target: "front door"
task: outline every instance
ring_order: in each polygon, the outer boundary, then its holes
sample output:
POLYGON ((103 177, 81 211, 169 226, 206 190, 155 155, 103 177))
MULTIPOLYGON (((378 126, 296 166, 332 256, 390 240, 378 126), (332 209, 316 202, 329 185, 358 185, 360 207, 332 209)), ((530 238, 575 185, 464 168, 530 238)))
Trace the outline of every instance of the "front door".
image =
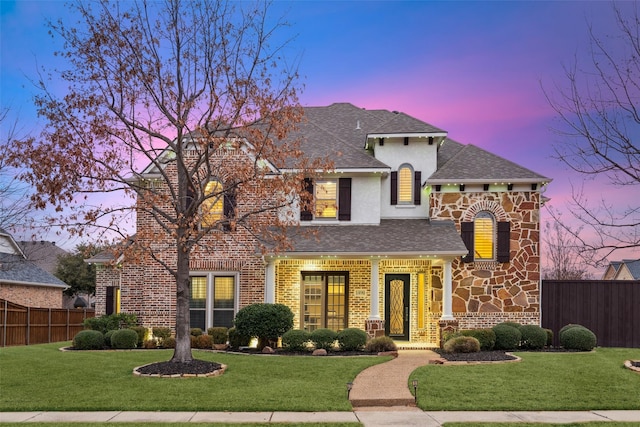
POLYGON ((387 274, 385 277, 385 334, 395 340, 405 341, 409 341, 410 297, 410 274, 387 274))

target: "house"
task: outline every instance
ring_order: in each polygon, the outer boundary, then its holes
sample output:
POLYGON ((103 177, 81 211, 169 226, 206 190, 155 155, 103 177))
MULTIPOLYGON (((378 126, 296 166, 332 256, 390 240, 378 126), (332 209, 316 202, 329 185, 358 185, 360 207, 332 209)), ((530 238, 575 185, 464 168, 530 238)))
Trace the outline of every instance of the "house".
POLYGON ((640 259, 633 260, 632 258, 620 261, 612 261, 606 269, 602 279, 605 280, 640 280, 640 259))
MULTIPOLYGON (((437 347, 443 330, 488 327, 503 321, 540 324, 540 210, 544 190, 550 179, 473 145, 464 145, 449 138, 447 132, 403 113, 384 110, 366 110, 345 102, 323 107, 304 107, 305 119, 291 138, 302 137, 302 149, 309 158, 332 155, 334 170, 305 184, 314 197, 314 209, 294 212, 302 230, 314 230, 314 237, 293 232, 291 249, 258 257, 250 244, 244 243, 228 250, 194 252, 191 262, 191 327, 230 326, 239 307, 258 302, 287 304, 295 314, 295 327, 310 330, 324 327, 338 330, 349 327, 365 329, 370 336, 387 335, 397 340, 437 347)), ((134 313, 146 326, 174 326, 175 285, 169 275, 150 265, 119 259, 115 269, 112 256, 104 255, 88 260, 97 264, 96 315, 119 310, 134 313)), ((139 217, 138 233, 150 223, 139 217)))
POLYGON ((47 308, 63 308, 63 291, 68 288, 66 284, 28 259, 21 247, 8 232, 0 228, 0 298, 23 306, 47 308))

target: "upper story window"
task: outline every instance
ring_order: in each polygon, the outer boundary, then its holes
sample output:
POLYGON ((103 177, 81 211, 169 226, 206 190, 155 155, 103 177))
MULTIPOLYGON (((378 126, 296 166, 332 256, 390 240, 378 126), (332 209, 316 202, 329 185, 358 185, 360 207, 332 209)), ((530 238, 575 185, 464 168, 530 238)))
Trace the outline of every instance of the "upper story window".
POLYGON ((204 190, 207 197, 202 203, 202 221, 201 223, 203 227, 213 227, 222 219, 224 206, 223 187, 221 182, 217 180, 211 180, 206 185, 204 190))
POLYGON ((391 205, 405 204, 406 205, 421 205, 421 171, 414 171, 411 165, 407 164, 403 164, 395 171, 391 171, 391 205))
POLYGON ((472 222, 461 222, 461 237, 469 252, 468 255, 462 258, 462 262, 487 261, 496 261, 500 263, 510 262, 510 222, 497 222, 493 214, 487 211, 480 211, 475 216, 472 222))
POLYGON ((483 211, 478 213, 474 220, 474 258, 477 260, 495 260, 495 221, 493 215, 485 211, 483 211))
POLYGON ((319 179, 315 181, 308 179, 306 180, 306 191, 310 193, 313 197, 313 206, 300 212, 300 221, 310 221, 315 219, 324 220, 336 219, 342 221, 351 221, 351 178, 341 178, 339 179, 319 179))

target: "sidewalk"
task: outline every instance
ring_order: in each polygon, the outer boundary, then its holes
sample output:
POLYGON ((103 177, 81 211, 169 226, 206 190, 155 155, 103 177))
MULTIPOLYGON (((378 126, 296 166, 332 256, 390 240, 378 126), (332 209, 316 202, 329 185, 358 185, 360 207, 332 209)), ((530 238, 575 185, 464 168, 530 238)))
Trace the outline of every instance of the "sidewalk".
POLYGON ((352 412, 134 412, 10 412, 0 413, 0 423, 63 422, 74 422, 86 424, 123 422, 195 423, 292 423, 297 424, 331 422, 361 422, 365 427, 404 426, 440 427, 445 422, 516 422, 566 423, 604 421, 638 422, 640 426, 640 411, 589 411, 565 412, 424 412, 416 408, 404 407, 372 407, 365 409, 359 409, 352 412))

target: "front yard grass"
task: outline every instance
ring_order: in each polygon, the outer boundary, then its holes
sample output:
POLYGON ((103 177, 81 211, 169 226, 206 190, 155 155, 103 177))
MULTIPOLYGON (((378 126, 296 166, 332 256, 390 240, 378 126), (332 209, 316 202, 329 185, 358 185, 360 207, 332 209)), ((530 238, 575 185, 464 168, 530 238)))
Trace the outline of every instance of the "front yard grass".
POLYGON ((530 352, 516 353, 523 361, 494 364, 470 365, 430 365, 419 368, 412 374, 410 379, 418 378, 418 406, 424 410, 449 410, 454 411, 477 410, 543 411, 562 410, 640 410, 640 375, 623 367, 623 361, 631 359, 640 359, 640 349, 598 348, 593 352, 585 353, 544 353, 530 352))
POLYGON ((132 376, 133 367, 159 361, 170 360, 172 350, 96 351, 80 351, 62 352, 57 349, 70 343, 48 344, 0 349, 0 411, 88 411, 93 410, 182 411, 347 411, 352 409, 347 397, 346 383, 352 381, 359 372, 372 365, 388 361, 390 357, 365 356, 361 357, 284 357, 236 355, 193 350, 194 358, 228 364, 227 371, 221 377, 203 378, 153 378, 132 376))

